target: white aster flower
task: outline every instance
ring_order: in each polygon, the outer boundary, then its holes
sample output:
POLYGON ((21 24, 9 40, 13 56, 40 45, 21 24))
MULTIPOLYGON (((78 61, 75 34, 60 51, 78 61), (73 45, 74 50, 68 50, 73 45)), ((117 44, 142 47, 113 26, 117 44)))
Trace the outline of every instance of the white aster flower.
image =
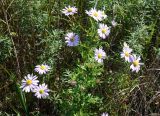
POLYGON ((29 74, 23 78, 26 78, 22 80, 22 85, 19 87, 23 89, 21 90, 27 92, 33 91, 38 84, 39 81, 37 79, 38 77, 37 76, 33 76, 33 74, 29 74))
POLYGON ((105 11, 102 11, 98 10, 98 11, 94 8, 93 7, 90 11, 86 11, 86 15, 87 14, 93 18, 98 22, 99 21, 101 21, 107 17, 104 12, 105 11))
POLYGON ((108 113, 102 113, 101 116, 109 116, 108 113))
POLYGON ((48 65, 44 64, 40 65, 37 65, 34 70, 40 74, 41 76, 41 74, 45 74, 51 69, 48 65))
POLYGON ((130 67, 130 70, 131 68, 133 72, 134 71, 138 72, 140 69, 140 65, 142 65, 142 63, 138 62, 141 60, 140 56, 138 57, 137 58, 135 54, 133 55, 131 55, 130 60, 132 63, 130 67))
POLYGON ((106 57, 106 54, 103 49, 99 48, 100 49, 95 49, 95 60, 99 63, 103 63, 103 61, 106 57))
POLYGON ((77 8, 75 7, 67 6, 69 7, 64 7, 66 8, 62 10, 62 13, 66 15, 66 16, 71 15, 75 15, 73 14, 77 13, 77 8))
POLYGON ((41 84, 34 89, 35 95, 38 99, 44 98, 42 99, 44 99, 48 97, 49 96, 48 92, 50 91, 47 86, 47 84, 46 86, 44 82, 41 86, 41 84))
POLYGON ((101 38, 105 39, 110 33, 110 29, 107 25, 103 24, 99 24, 99 26, 98 33, 101 38))
POLYGON ((121 58, 125 58, 125 61, 131 62, 130 59, 131 54, 132 50, 133 49, 129 48, 129 46, 125 43, 124 42, 123 52, 121 52, 121 58))

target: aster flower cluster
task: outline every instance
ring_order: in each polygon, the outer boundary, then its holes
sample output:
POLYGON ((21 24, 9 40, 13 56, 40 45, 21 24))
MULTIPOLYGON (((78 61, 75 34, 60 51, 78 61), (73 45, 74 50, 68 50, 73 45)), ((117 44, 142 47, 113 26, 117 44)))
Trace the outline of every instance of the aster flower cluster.
MULTIPOLYGON (((107 17, 107 16, 104 11, 98 10, 97 10, 94 8, 92 8, 92 9, 88 11, 86 9, 86 14, 87 14, 91 17, 98 22, 101 21, 105 20, 107 17)), ((105 39, 109 36, 110 32, 110 26, 109 28, 106 24, 100 23, 99 25, 99 29, 97 31, 99 35, 99 36, 101 39, 105 39)), ((115 27, 115 23, 116 23, 115 21, 114 25, 115 27)))
POLYGON ((132 49, 128 46, 126 42, 124 42, 123 51, 122 53, 121 51, 121 58, 122 58, 126 59, 124 60, 131 63, 130 69, 131 69, 133 73, 134 70, 137 74, 138 73, 140 69, 140 65, 144 64, 142 63, 140 63, 141 58, 139 57, 141 56, 137 56, 134 54, 132 54, 132 49))
MULTIPOLYGON (((39 82, 38 77, 32 74, 28 74, 27 77, 26 75, 22 81, 22 83, 20 87, 21 89, 22 87, 22 91, 27 92, 25 93, 31 92, 35 93, 35 96, 39 99, 43 98, 43 99, 48 97, 49 95, 48 91, 49 92, 50 91, 45 83, 41 84, 38 85, 39 82)), ((36 71, 34 72, 38 72, 40 75, 45 74, 51 69, 48 65, 44 64, 40 65, 37 65, 34 70, 36 71)))
MULTIPOLYGON (((69 45, 70 47, 73 46, 71 47, 76 46, 79 44, 79 37, 76 33, 70 32, 66 34, 65 37, 65 41, 68 47, 69 45)), ((67 16, 73 15, 77 13, 77 9, 74 5, 73 7, 69 6, 67 7, 64 8, 66 9, 62 9, 62 13, 67 16)))
MULTIPOLYGON (((102 21, 107 18, 107 16, 104 11, 98 10, 97 10, 94 8, 90 9, 88 12, 86 9, 86 14, 87 14, 91 17, 98 22, 101 21, 102 21)), ((65 41, 67 44, 67 46, 77 46, 79 43, 79 37, 76 33, 70 32, 66 34, 65 37, 65 41)), ((99 25, 99 29, 97 31, 98 34, 101 39, 105 39, 109 36, 110 32, 110 26, 109 28, 106 24, 100 23, 99 25)), ((77 13, 78 9, 74 6, 73 7, 69 6, 67 8, 66 6, 63 10, 62 8, 62 13, 67 16, 73 15, 77 13)), ((114 19, 111 23, 114 28, 117 24, 114 19)))
MULTIPOLYGON (((98 22, 101 21, 105 20, 107 17, 107 16, 104 11, 98 10, 97 10, 94 8, 90 9, 92 10, 86 11, 86 15, 87 14, 98 22)), ((102 23, 99 23, 99 29, 97 31, 99 35, 99 36, 101 39, 105 39, 109 36, 110 32, 110 26, 109 28, 106 24, 102 23)), ((111 23, 114 28, 117 24, 114 19, 111 23)))
MULTIPOLYGON (((95 8, 91 8, 88 12, 86 9, 86 14, 91 17, 97 22, 105 20, 107 17, 107 16, 104 11, 100 10, 96 10, 95 8)), ((67 45, 68 46, 72 47, 74 46, 78 46, 80 40, 78 35, 77 34, 73 32, 70 32, 65 35, 65 41, 67 45)), ((97 32, 99 36, 101 39, 105 39, 109 36, 110 32, 110 26, 109 28, 106 24, 102 23, 99 23, 99 29, 97 29, 97 32)), ((103 61, 106 57, 106 55, 105 51, 101 48, 97 49, 97 48, 93 51, 95 51, 95 57, 94 55, 95 60, 99 63, 103 63, 103 61)), ((62 13, 67 16, 73 15, 77 13, 78 9, 74 6, 73 7, 69 6, 62 9, 62 13)), ((111 23, 114 28, 117 24, 114 19, 111 23)))

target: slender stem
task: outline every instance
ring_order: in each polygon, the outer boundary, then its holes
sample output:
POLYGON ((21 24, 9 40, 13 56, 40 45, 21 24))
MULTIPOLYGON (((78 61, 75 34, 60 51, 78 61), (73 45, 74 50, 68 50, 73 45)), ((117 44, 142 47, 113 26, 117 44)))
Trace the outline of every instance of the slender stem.
POLYGON ((95 0, 95 4, 94 8, 98 7, 97 6, 98 0, 95 0))

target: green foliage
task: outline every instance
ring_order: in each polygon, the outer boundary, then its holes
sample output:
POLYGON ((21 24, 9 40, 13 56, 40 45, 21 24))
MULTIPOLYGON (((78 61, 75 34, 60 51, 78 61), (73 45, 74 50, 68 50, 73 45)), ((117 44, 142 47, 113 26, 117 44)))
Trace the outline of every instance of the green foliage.
POLYGON ((43 52, 43 54, 39 56, 40 61, 47 61, 47 64, 48 62, 51 66, 54 65, 55 65, 56 60, 58 53, 58 52, 62 47, 62 40, 60 38, 61 34, 62 36, 63 31, 59 30, 53 30, 55 31, 47 32, 46 31, 46 35, 45 38, 41 38, 41 40, 39 44, 44 46, 44 48, 40 50, 44 51, 43 52))
MULTIPOLYGON (((71 115, 78 112, 80 110, 89 114, 93 114, 94 111, 90 112, 90 108, 99 106, 102 101, 101 100, 98 96, 92 95, 92 92, 88 92, 93 88, 96 87, 98 76, 100 76, 102 71, 102 67, 101 65, 97 65, 92 59, 92 63, 91 60, 87 63, 87 62, 82 65, 78 65, 78 67, 74 70, 72 72, 68 71, 67 70, 64 74, 64 78, 62 82, 66 83, 68 87, 69 88, 64 87, 64 89, 62 93, 63 99, 68 99, 64 101, 63 101, 61 105, 62 106, 61 108, 63 112, 61 112, 66 114, 64 115, 71 115), (65 107, 64 106, 68 107, 68 111, 65 107)), ((64 86, 66 86, 65 84, 64 86)))
POLYGON ((2 62, 7 59, 7 58, 12 56, 12 46, 13 48, 11 40, 9 37, 5 36, 2 36, 1 34, 0 39, 0 54, 1 58, 0 56, 0 62, 2 62))

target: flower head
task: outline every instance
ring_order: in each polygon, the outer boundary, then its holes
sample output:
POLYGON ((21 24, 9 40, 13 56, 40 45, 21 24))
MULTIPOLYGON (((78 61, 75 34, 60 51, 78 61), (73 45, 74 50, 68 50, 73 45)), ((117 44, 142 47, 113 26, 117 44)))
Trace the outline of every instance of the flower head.
POLYGON ((125 62, 126 61, 130 62, 130 58, 132 50, 133 49, 129 48, 129 46, 125 43, 124 42, 123 52, 121 52, 121 58, 125 58, 125 62))
POLYGON ((46 86, 44 82, 41 86, 41 84, 34 89, 35 95, 38 99, 44 98, 43 99, 49 96, 48 92, 50 91, 47 86, 47 84, 46 86))
POLYGON ((72 32, 71 33, 67 33, 65 39, 68 47, 69 46, 77 46, 79 42, 79 36, 72 32))
POLYGON ((130 56, 130 60, 132 64, 131 63, 130 70, 131 68, 133 72, 134 71, 138 72, 140 69, 140 65, 142 65, 142 63, 138 62, 141 60, 140 56, 138 57, 137 58, 135 54, 130 56))
POLYGON ((64 7, 66 8, 62 10, 62 14, 63 12, 66 16, 71 15, 75 15, 73 14, 77 13, 77 8, 75 7, 67 6, 69 7, 64 7))
POLYGON ((106 54, 103 49, 99 48, 100 49, 95 49, 95 60, 99 62, 97 63, 102 63, 105 58, 106 58, 106 54))
POLYGON ((102 113, 101 116, 108 116, 108 113, 102 113))
POLYGON ((99 24, 99 26, 98 33, 100 37, 104 39, 109 35, 110 31, 110 29, 107 25, 103 24, 99 24))
POLYGON ((33 76, 33 74, 29 74, 23 78, 26 78, 22 80, 22 85, 19 87, 23 89, 21 90, 27 92, 33 91, 38 84, 39 81, 37 79, 38 77, 37 76, 33 76))
POLYGON ((99 9, 98 11, 94 8, 90 9, 92 10, 86 11, 86 15, 87 14, 93 18, 98 22, 99 21, 101 21, 107 17, 107 15, 103 12, 105 11, 101 11, 99 9))
POLYGON ((40 75, 45 74, 51 69, 48 65, 44 64, 40 65, 37 65, 34 70, 40 74, 40 75))

